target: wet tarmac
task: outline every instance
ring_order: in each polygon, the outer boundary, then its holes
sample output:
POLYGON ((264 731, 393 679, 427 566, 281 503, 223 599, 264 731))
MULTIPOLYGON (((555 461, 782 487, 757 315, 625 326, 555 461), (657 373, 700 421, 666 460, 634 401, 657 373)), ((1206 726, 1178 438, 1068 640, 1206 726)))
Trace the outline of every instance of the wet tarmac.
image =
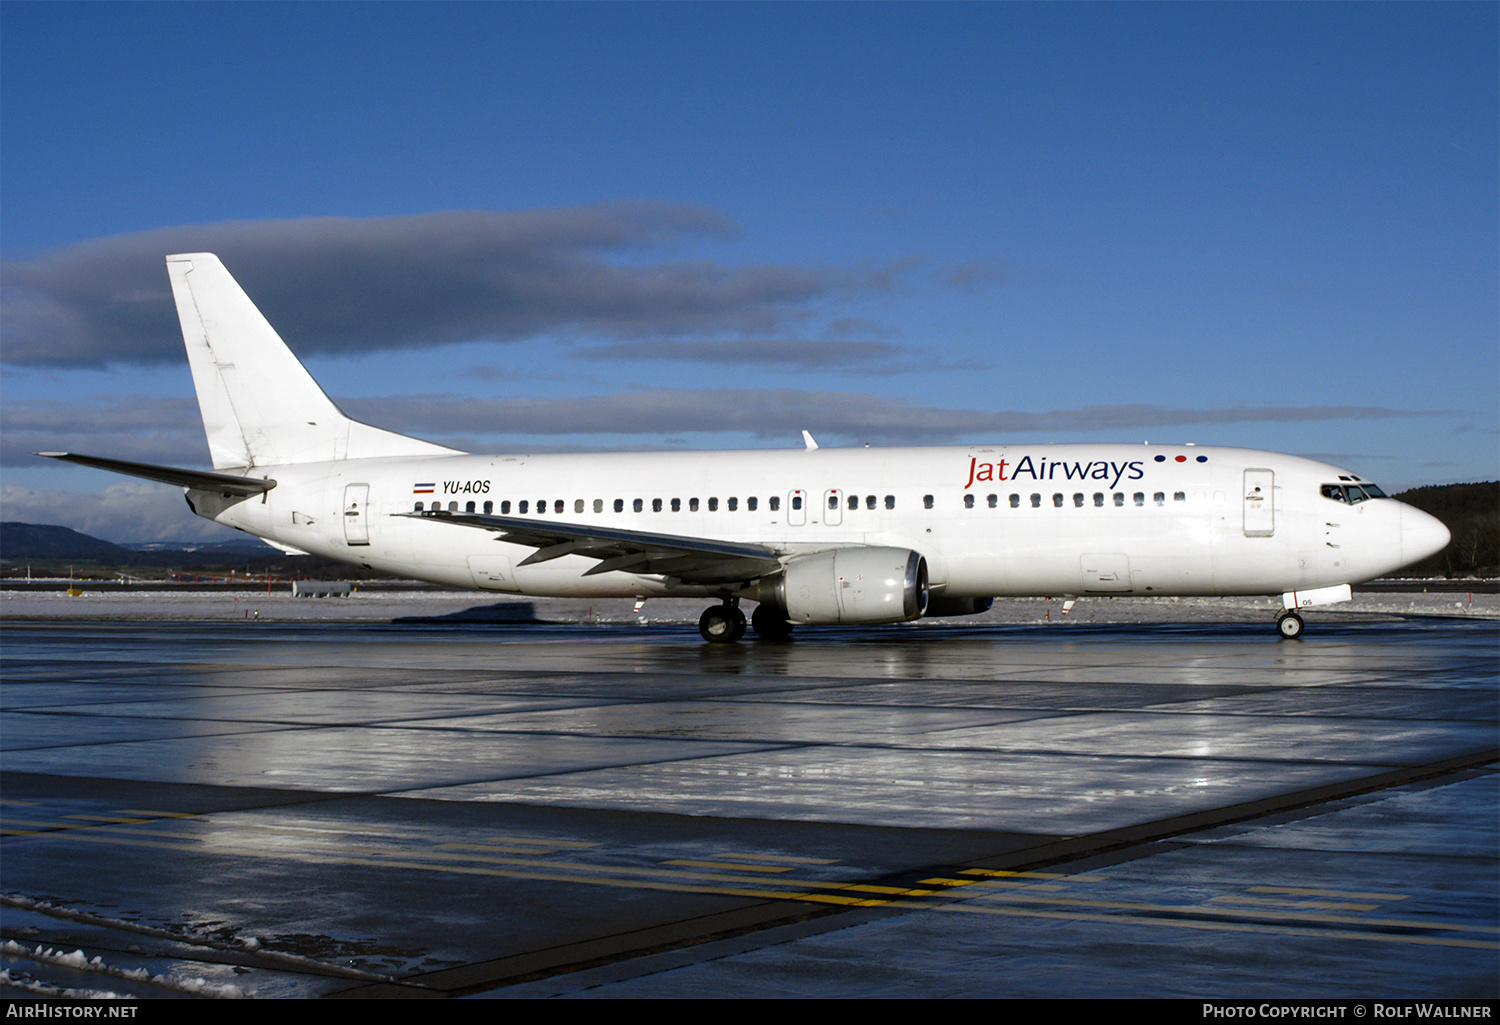
POLYGON ((0 992, 158 996, 850 996, 1495 997, 1500 994, 1500 682, 1494 621, 1394 615, 1311 624, 1303 641, 1281 642, 1264 623, 1034 624, 807 632, 792 643, 709 646, 677 625, 394 625, 387 622, 9 621, 3 628, 0 992))

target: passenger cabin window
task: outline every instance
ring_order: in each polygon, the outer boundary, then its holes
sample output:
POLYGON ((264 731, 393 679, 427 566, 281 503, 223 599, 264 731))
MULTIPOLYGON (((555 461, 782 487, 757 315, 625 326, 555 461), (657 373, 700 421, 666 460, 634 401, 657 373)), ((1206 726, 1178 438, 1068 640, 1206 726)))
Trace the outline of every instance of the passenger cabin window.
POLYGON ((604 504, 602 499, 596 498, 593 502, 593 512, 596 514, 602 513, 604 504))
POLYGON ((791 508, 794 510, 801 510, 803 506, 802 495, 794 495, 791 500, 791 508))
POLYGON ((1058 508, 1062 508, 1064 504, 1064 495, 1060 493, 1055 493, 1052 497, 1054 507, 1058 508))
POLYGON ((1113 502, 1116 507, 1123 507, 1125 504, 1125 497, 1124 493, 1113 493, 1113 502))
POLYGON ((859 509, 859 500, 858 496, 850 495, 847 501, 847 508, 852 511, 859 509))
POLYGON ((662 499, 658 498, 654 498, 652 501, 652 508, 653 512, 660 513, 663 507, 662 499))
POLYGON ((925 509, 932 509, 934 506, 934 496, 930 494, 923 496, 923 504, 925 509))
POLYGON ((670 501, 670 507, 672 512, 681 512, 681 498, 672 498, 670 501))
POLYGON ((1174 502, 1182 502, 1186 501, 1186 492, 1178 491, 1174 492, 1173 499, 1174 502))
POLYGON ((972 493, 964 495, 964 507, 967 509, 973 509, 975 505, 975 497, 972 493))
POLYGON ((717 512, 719 505, 719 499, 716 497, 710 497, 707 501, 707 509, 711 512, 717 512))
POLYGON ((576 499, 574 505, 574 512, 582 514, 585 510, 585 503, 583 499, 576 499))
POLYGON ((1041 508, 1041 495, 1037 493, 1030 494, 1030 504, 1032 508, 1041 508))
POLYGON ((1105 495, 1102 493, 1094 493, 1093 498, 1093 505, 1096 507, 1101 508, 1105 506, 1105 495))
POLYGON ((746 498, 746 509, 751 512, 756 511, 758 503, 758 499, 753 496, 746 498))
POLYGON ((476 511, 476 503, 473 501, 468 501, 465 506, 465 512, 471 514, 476 511))
POLYGON ((1075 493, 1073 496, 1073 505, 1078 508, 1084 507, 1085 503, 1085 495, 1082 493, 1075 493))
POLYGON ((895 497, 892 495, 887 495, 884 500, 885 508, 892 511, 895 507, 895 497))
POLYGON ((780 496, 771 496, 768 500, 769 509, 774 512, 779 510, 781 502, 780 496))
POLYGON ((689 512, 699 512, 699 500, 696 496, 689 499, 689 512))
POLYGON ((644 501, 640 498, 633 499, 632 507, 633 511, 637 513, 642 512, 644 507, 644 501))
POLYGON ((624 503, 623 499, 617 498, 613 502, 613 509, 615 513, 622 513, 624 508, 624 503))
POLYGON ((1153 494, 1153 501, 1157 506, 1161 506, 1165 505, 1165 492, 1158 492, 1153 494))
POLYGON ((423 511, 424 507, 424 502, 419 501, 414 504, 414 511, 423 511))
POLYGON ((738 505, 738 497, 730 497, 727 501, 727 511, 737 511, 738 505))
POLYGON ((998 507, 998 494, 991 494, 987 496, 987 501, 988 507, 993 509, 998 507))
POLYGON ((501 503, 501 513, 508 515, 511 511, 511 504, 510 500, 503 500, 501 503))
POLYGON ((1145 506, 1145 494, 1138 492, 1133 494, 1133 501, 1136 506, 1145 506))
POLYGON ((483 512, 486 516, 492 514, 494 505, 493 501, 485 501, 483 508, 483 512))
POLYGON ((565 501, 560 499, 555 501, 554 510, 556 514, 562 514, 565 510, 565 501))

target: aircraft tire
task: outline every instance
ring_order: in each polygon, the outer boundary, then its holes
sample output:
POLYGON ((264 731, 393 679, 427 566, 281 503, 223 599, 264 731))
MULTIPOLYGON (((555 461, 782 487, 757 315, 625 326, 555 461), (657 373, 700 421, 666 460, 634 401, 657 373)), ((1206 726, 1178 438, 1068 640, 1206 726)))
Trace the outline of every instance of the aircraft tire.
POLYGON ((747 624, 743 613, 737 606, 717 605, 707 608, 700 618, 699 627, 701 636, 710 643, 735 643, 743 637, 747 624))
POLYGON ((1281 614, 1277 620, 1277 631, 1283 639, 1299 639, 1304 632, 1305 624, 1302 618, 1296 612, 1288 611, 1281 614))
POLYGON ((789 637, 793 630, 793 624, 786 621, 786 611, 762 602, 755 609, 751 617, 751 625, 758 637, 767 640, 783 640, 789 637))

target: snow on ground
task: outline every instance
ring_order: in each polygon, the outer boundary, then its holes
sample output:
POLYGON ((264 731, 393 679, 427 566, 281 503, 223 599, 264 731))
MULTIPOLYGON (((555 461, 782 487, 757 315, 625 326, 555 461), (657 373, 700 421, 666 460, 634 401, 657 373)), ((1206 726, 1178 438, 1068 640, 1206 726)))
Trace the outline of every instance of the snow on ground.
MULTIPOLYGON (((467 591, 358 591, 346 598, 294 598, 286 591, 90 592, 85 584, 83 593, 0 591, 0 620, 25 620, 225 622, 389 622, 396 619, 447 617, 473 610, 494 621, 622 624, 695 624, 708 599, 651 599, 637 616, 629 599, 576 599, 520 598, 467 591)), ((997 599, 991 611, 981 616, 932 620, 934 624, 966 624, 1244 622, 1270 622, 1280 607, 1280 598, 1260 597, 1228 598, 1084 598, 1064 617, 1061 597, 1051 598, 997 599)), ((1500 619, 1500 595, 1462 592, 1356 592, 1353 602, 1308 609, 1309 617, 1420 615, 1500 619)))

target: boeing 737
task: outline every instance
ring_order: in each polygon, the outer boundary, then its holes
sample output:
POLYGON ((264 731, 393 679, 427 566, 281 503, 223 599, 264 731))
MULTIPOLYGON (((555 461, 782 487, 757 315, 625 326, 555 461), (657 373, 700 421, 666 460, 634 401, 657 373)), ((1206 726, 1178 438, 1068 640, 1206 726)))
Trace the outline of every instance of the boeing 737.
POLYGON ((509 594, 601 598, 701 597, 712 601, 698 624, 705 641, 732 644, 747 630, 741 600, 757 603, 750 624, 761 638, 785 638, 797 624, 881 624, 982 613, 1000 596, 1110 596, 1280 595, 1277 628, 1284 639, 1303 634, 1302 608, 1351 599, 1351 587, 1442 550, 1451 535, 1439 520, 1393 499, 1356 473, 1310 459, 1255 450, 1187 445, 1013 444, 846 450, 819 448, 805 431, 802 450, 477 456, 351 420, 328 398, 214 254, 184 254, 165 258, 215 472, 159 466, 67 453, 40 454, 180 486, 193 513, 252 534, 289 553, 312 553, 406 578, 509 594))

